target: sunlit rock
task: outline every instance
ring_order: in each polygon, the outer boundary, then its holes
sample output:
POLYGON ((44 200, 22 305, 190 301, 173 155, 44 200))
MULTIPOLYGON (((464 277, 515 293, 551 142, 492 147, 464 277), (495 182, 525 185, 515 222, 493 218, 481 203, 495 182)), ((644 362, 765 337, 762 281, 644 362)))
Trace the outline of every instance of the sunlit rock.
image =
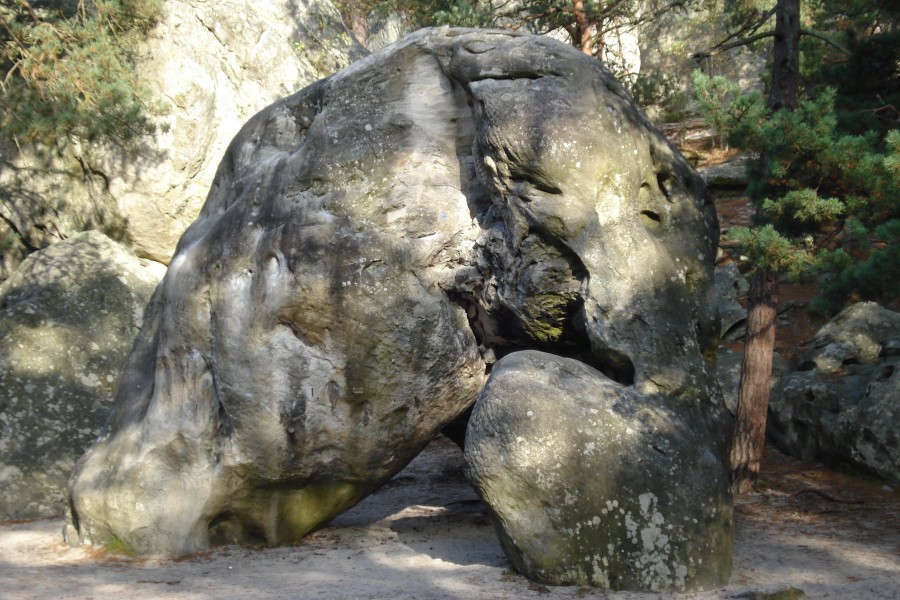
MULTIPOLYGON (((651 126, 601 64, 556 41, 512 33, 442 29, 421 31, 262 111, 246 125, 227 151, 200 216, 184 235, 131 356, 118 394, 109 434, 83 457, 72 479, 67 536, 71 543, 119 540, 140 553, 178 553, 227 542, 291 544, 362 498, 405 465, 438 430, 472 404, 496 359, 524 347, 573 358, 601 371, 610 383, 673 418, 672 429, 691 432, 708 477, 701 485, 723 510, 719 550, 728 554, 729 502, 723 464, 727 418, 713 369, 718 332, 712 295, 712 265, 717 244, 716 215, 700 178, 651 126)), ((692 473, 668 472, 673 486, 692 473)))
POLYGON ((732 519, 727 472, 722 465, 720 444, 715 444, 715 426, 696 410, 615 382, 579 361, 528 350, 511 354, 499 361, 477 402, 469 426, 465 451, 470 477, 489 506, 503 546, 515 569, 536 580, 557 585, 588 585, 614 589, 658 591, 710 589, 726 584, 731 569, 732 519))

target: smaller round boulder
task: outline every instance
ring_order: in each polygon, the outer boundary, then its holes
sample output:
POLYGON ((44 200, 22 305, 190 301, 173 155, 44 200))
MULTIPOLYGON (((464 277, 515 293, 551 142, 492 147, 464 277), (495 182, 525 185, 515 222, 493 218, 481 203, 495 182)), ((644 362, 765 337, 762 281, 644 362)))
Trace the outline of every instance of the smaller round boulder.
POLYGON ((110 412, 115 389, 134 339, 140 329, 145 306, 166 270, 162 265, 137 258, 130 250, 95 230, 79 234, 30 255, 0 287, 0 520, 41 518, 59 515, 64 511, 65 486, 79 456, 98 438, 110 412))
POLYGON ((617 383, 591 367, 575 360, 533 351, 512 353, 498 362, 477 401, 467 431, 465 455, 470 479, 489 508, 503 548, 515 569, 531 579, 556 585, 586 585, 623 590, 676 591, 707 589, 726 584, 731 570, 732 514, 728 480, 716 428, 695 408, 665 408, 651 396, 617 383))

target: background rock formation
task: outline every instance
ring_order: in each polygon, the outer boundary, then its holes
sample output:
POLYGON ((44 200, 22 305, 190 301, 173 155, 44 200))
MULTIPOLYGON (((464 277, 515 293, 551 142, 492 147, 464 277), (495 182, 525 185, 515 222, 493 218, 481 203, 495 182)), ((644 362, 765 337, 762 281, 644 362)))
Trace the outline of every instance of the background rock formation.
POLYGON ((96 440, 106 420, 124 363, 142 320, 144 308, 165 270, 160 264, 140 260, 127 249, 98 232, 85 232, 29 256, 15 274, 0 286, 0 520, 56 516, 64 511, 65 486, 78 457, 96 440))
MULTIPOLYGON (((65 146, 49 167, 23 147, 21 155, 12 148, 1 149, 5 159, 0 163, 0 188, 3 192, 2 218, 22 236, 21 253, 41 248, 85 230, 96 229, 133 248, 139 256, 167 263, 181 234, 198 215, 224 150, 245 121, 268 104, 349 64, 365 52, 352 42, 331 2, 320 0, 263 0, 259 2, 166 0, 164 18, 138 53, 136 70, 166 111, 161 119, 168 129, 145 143, 137 154, 73 145, 65 146)), ((5 270, 16 266, 14 247, 4 249, 5 270)), ((0 227, 0 235, 9 233, 0 227)))
POLYGON ((731 570, 731 509, 723 469, 707 430, 662 398, 641 395, 632 387, 622 386, 581 362, 532 351, 512 353, 497 363, 477 402, 469 427, 465 453, 470 476, 494 513, 503 548, 517 570, 534 579, 552 584, 587 585, 617 589, 667 590, 710 589, 726 584, 731 570))
POLYGON ((851 466, 895 482, 900 482, 900 436, 897 431, 898 403, 900 396, 900 315, 873 302, 860 302, 849 307, 837 315, 816 334, 809 349, 798 357, 798 370, 783 376, 771 398, 768 433, 784 451, 801 458, 851 466))
POLYGON ((222 542, 290 543, 351 505, 406 464, 441 427, 471 404, 483 384, 487 364, 517 348, 536 348, 585 361, 640 396, 657 399, 705 441, 717 506, 730 502, 724 479, 725 410, 711 369, 718 334, 712 291, 712 266, 717 240, 715 213, 700 179, 654 129, 599 63, 554 40, 505 33, 442 29, 423 31, 267 108, 252 119, 230 145, 200 216, 182 238, 165 279, 155 296, 120 387, 110 433, 83 458, 72 480, 68 540, 99 543, 117 538, 140 552, 184 552, 222 542))

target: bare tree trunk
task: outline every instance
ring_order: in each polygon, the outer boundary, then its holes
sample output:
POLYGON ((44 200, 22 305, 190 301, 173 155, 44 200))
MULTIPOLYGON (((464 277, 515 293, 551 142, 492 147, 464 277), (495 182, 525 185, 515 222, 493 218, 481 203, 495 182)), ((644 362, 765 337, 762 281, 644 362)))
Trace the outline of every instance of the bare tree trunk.
POLYGON ((774 39, 772 77, 768 106, 773 112, 783 108, 793 108, 796 103, 799 84, 799 43, 801 30, 800 25, 800 0, 778 0, 776 8, 776 26, 774 39))
MULTIPOLYGON (((774 352, 776 308, 778 287, 778 274, 768 270, 760 270, 753 277, 749 294, 748 323, 741 373, 738 405, 731 451, 732 489, 734 493, 746 493, 754 486, 758 478, 765 442, 765 433, 770 391, 772 362, 774 352)), ((774 60, 772 70, 772 86, 768 102, 769 111, 794 108, 798 92, 799 74, 800 0, 778 0, 776 7, 776 34, 774 40, 774 60)))
POLYGON ((585 10, 584 4, 583 0, 573 0, 573 11, 576 23, 576 30, 578 37, 575 41, 581 51, 588 56, 593 56, 593 27, 594 23, 590 20, 585 10))
POLYGON ((757 481, 765 440, 766 423, 769 400, 775 337, 778 284, 777 274, 767 270, 760 270, 752 277, 749 295, 749 303, 745 349, 742 365, 733 444, 731 450, 732 488, 734 493, 747 493, 757 481))
POLYGON ((357 9, 350 12, 350 26, 351 32, 358 42, 365 48, 368 41, 368 24, 367 15, 359 10, 357 9))

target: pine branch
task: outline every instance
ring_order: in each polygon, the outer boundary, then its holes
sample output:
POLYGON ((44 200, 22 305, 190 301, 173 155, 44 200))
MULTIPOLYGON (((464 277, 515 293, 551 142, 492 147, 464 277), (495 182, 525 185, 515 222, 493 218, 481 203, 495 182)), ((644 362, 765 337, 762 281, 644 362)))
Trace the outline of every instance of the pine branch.
POLYGON ((813 30, 801 29, 800 32, 801 36, 810 36, 825 42, 844 54, 849 56, 852 53, 848 49, 840 44, 836 41, 821 33, 813 30))
MULTIPOLYGON (((721 42, 708 51, 704 52, 698 52, 692 55, 692 59, 698 62, 703 59, 712 57, 737 47, 746 46, 763 39, 776 36, 774 31, 767 31, 745 38, 736 39, 730 43, 724 44, 721 42)), ((819 32, 813 30, 801 29, 800 32, 801 36, 807 36, 815 38, 825 42, 846 55, 850 55, 851 52, 843 46, 819 32)))
POLYGON ((737 39, 732 42, 725 44, 722 43, 718 44, 708 51, 704 52, 698 52, 692 55, 692 59, 698 62, 705 58, 709 58, 735 48, 745 46, 769 37, 775 37, 775 31, 770 31, 753 35, 747 38, 743 38, 737 39))
POLYGON ((20 3, 22 6, 28 13, 34 24, 38 24, 43 21, 39 18, 30 4, 27 0, 20 0, 20 3))
POLYGON ((767 23, 776 12, 776 7, 774 7, 765 12, 756 20, 746 24, 734 32, 728 35, 722 40, 707 51, 695 53, 692 58, 697 61, 719 54, 732 48, 747 45, 752 42, 765 37, 771 37, 772 33, 758 37, 754 34, 767 23), (752 34, 749 38, 744 36, 749 33, 752 34), (732 40, 738 40, 733 43, 732 40))
MULTIPOLYGON (((517 30, 525 26, 530 22, 542 19, 545 19, 557 14, 571 12, 570 10, 557 6, 553 6, 546 11, 539 13, 528 13, 520 18, 518 22, 508 27, 512 30, 517 30)), ((563 25, 563 26, 571 36, 571 32, 567 26, 563 25)))

